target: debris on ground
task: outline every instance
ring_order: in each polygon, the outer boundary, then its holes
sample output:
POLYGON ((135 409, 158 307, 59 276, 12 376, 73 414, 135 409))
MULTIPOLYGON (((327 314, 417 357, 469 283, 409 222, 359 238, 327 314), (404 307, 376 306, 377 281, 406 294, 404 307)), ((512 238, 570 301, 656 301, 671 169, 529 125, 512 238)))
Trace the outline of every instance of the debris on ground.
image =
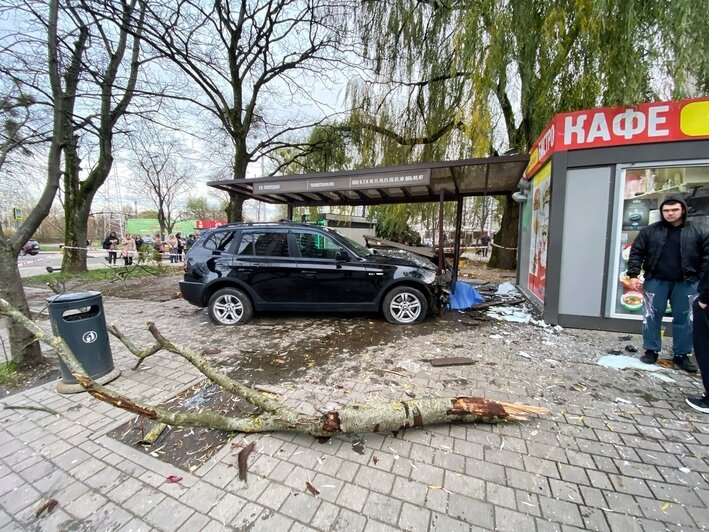
POLYGON ((455 366, 462 365, 471 365, 477 363, 478 361, 470 358, 464 357, 448 357, 435 359, 430 360, 430 364, 435 367, 455 366))
POLYGON ((517 290, 516 286, 509 282, 504 282, 499 285, 495 293, 497 295, 509 295, 513 294, 515 295, 519 295, 519 291, 517 290))
POLYGON ((49 498, 39 505, 35 511, 35 517, 39 517, 45 512, 49 513, 58 505, 58 501, 53 498, 49 498))
POLYGON ((454 284, 454 287, 450 296, 450 308, 453 310, 464 310, 476 306, 484 301, 483 297, 472 284, 459 281, 454 284))
POLYGON ((601 357, 598 361, 598 364, 602 366, 621 370, 626 369, 635 369, 654 372, 663 369, 662 367, 655 364, 647 364, 641 361, 637 358, 624 355, 610 355, 601 357))
POLYGON ((238 453, 238 459, 239 479, 246 482, 247 478, 248 464, 248 457, 253 450, 255 446, 255 441, 252 441, 238 453))

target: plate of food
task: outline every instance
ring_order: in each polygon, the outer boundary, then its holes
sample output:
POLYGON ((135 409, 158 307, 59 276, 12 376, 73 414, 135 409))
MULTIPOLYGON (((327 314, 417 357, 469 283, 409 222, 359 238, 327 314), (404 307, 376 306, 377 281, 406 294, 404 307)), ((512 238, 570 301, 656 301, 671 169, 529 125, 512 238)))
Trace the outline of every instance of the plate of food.
MULTIPOLYGON (((628 276, 627 271, 623 271, 620 276, 619 279, 620 283, 626 288, 630 288, 630 279, 628 276)), ((642 284, 644 281, 644 277, 642 273, 638 276, 638 278, 642 284)))
POLYGON ((621 299, 621 306, 626 310, 632 312, 636 312, 642 309, 643 305, 643 296, 640 292, 634 291, 629 291, 622 294, 621 299))

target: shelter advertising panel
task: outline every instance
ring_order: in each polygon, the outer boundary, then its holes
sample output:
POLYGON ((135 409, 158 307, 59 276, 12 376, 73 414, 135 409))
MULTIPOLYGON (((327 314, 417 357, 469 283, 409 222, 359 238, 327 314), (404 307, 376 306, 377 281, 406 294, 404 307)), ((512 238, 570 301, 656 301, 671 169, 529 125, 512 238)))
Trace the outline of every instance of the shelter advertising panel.
MULTIPOLYGON (((618 211, 618 223, 615 228, 617 245, 612 255, 612 263, 610 267, 612 287, 611 293, 613 302, 611 310, 613 317, 633 317, 642 318, 642 293, 630 290, 626 266, 634 240, 643 228, 661 220, 659 207, 666 197, 673 195, 681 195, 688 205, 687 221, 709 232, 709 160, 699 164, 662 163, 622 168, 620 179, 620 189, 618 211)), ((667 317, 671 316, 671 309, 668 304, 667 317)))
POLYGON ((383 172, 350 176, 297 179, 290 179, 282 181, 253 184, 253 194, 262 195, 286 193, 314 193, 335 190, 342 191, 375 188, 409 187, 419 185, 430 185, 430 169, 423 169, 413 172, 383 172))
POLYGON ((547 163, 533 178, 531 190, 532 200, 531 234, 529 260, 528 289, 544 303, 545 297, 548 239, 551 190, 551 163, 547 163))

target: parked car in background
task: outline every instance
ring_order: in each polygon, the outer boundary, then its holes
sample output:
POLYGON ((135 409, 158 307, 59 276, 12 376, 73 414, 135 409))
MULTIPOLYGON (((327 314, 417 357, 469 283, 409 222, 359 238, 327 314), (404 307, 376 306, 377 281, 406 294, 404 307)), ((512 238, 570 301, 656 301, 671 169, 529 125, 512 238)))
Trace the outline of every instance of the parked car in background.
POLYGON ((230 224, 206 231, 186 254, 184 280, 180 282, 181 293, 188 302, 199 307, 207 307, 211 320, 217 325, 238 325, 248 322, 257 311, 381 312, 390 323, 411 324, 420 322, 430 313, 439 312, 447 303, 451 278, 447 271, 439 275, 434 264, 423 257, 401 251, 396 257, 378 254, 347 238, 331 228, 302 223, 279 222, 230 224))
POLYGON ((30 240, 22 247, 20 254, 22 255, 26 255, 28 254, 33 256, 38 254, 40 250, 40 244, 35 240, 30 240))

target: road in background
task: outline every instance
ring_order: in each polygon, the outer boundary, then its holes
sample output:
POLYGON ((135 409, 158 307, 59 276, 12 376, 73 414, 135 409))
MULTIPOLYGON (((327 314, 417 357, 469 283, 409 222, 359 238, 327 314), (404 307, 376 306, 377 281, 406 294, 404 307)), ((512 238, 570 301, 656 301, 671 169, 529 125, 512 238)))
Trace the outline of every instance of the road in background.
MULTIPOLYGON (((58 270, 61 268, 62 258, 62 254, 58 252, 41 252, 35 256, 27 255, 18 257, 18 265, 21 277, 26 277, 48 273, 47 267, 58 270)), ((106 255, 105 252, 96 251, 90 253, 87 258, 87 266, 90 270, 109 267, 105 259, 106 255)), ((123 262, 118 260, 117 265, 122 266, 123 262)))

